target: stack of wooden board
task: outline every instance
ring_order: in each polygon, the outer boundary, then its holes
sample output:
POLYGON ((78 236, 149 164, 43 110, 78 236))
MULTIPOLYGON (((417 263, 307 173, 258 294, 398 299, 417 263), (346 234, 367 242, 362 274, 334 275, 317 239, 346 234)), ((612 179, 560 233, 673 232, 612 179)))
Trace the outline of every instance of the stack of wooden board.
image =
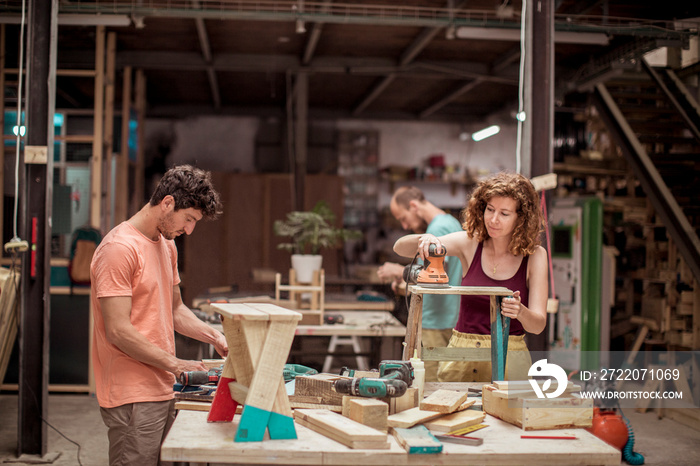
POLYGON ((432 432, 443 433, 451 432, 481 423, 485 417, 484 412, 468 409, 474 404, 475 400, 467 400, 468 392, 439 389, 423 400, 418 407, 403 411, 388 417, 388 423, 395 438, 409 453, 439 453, 442 449, 441 443, 433 436, 432 432))
POLYGON ((322 409, 296 409, 294 412, 295 421, 301 425, 343 444, 353 449, 389 449, 390 445, 387 438, 387 434, 336 413, 322 409))
POLYGON ((496 381, 491 385, 484 385, 482 391, 483 409, 486 413, 527 430, 537 430, 558 429, 576 427, 591 427, 593 414, 593 399, 582 399, 576 392, 580 392, 580 387, 570 382, 564 392, 556 398, 538 398, 533 388, 528 381, 520 381, 500 382, 496 381))

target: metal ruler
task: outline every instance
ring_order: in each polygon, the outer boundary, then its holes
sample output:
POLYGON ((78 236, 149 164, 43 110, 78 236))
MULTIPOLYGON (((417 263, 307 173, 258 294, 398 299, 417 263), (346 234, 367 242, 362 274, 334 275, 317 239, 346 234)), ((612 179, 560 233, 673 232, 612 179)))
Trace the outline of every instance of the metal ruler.
POLYGON ((462 435, 466 435, 472 432, 479 430, 483 428, 488 427, 488 425, 484 424, 479 424, 471 426, 470 426, 460 429, 453 431, 447 433, 447 435, 456 435, 460 436, 462 435))

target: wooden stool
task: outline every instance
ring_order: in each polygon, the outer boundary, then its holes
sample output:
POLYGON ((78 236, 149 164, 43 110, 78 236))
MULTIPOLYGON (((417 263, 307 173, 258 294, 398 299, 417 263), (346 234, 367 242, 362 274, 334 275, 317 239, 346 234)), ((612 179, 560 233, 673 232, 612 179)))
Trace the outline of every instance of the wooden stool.
POLYGON ((302 320, 301 325, 323 325, 324 321, 325 297, 325 273, 323 269, 314 271, 311 284, 305 284, 296 280, 296 274, 294 269, 289 269, 289 275, 290 283, 286 285, 281 284, 281 274, 277 273, 275 276, 275 300, 280 303, 280 291, 288 291, 289 295, 288 300, 295 306, 297 311, 302 314, 302 320), (309 293, 311 297, 309 307, 306 309, 302 302, 302 294, 309 293))
POLYGON ((490 359, 492 366, 492 381, 500 381, 505 380, 505 366, 507 357, 510 323, 510 318, 501 315, 501 304, 503 297, 513 295, 512 291, 503 287, 452 286, 448 288, 432 288, 416 285, 412 285, 407 288, 413 294, 410 305, 407 326, 407 331, 403 355, 403 360, 409 360, 415 352, 427 361, 471 360, 476 361, 489 360, 488 356, 483 354, 489 349, 443 348, 439 351, 440 355, 434 357, 431 352, 421 348, 422 318, 423 294, 490 295, 491 339, 490 359), (464 359, 466 354, 468 359, 464 359), (454 356, 450 357, 453 352, 454 356))
POLYGON ((244 405, 234 442, 247 442, 262 441, 267 429, 271 439, 297 439, 291 408, 283 379, 283 369, 288 357, 297 324, 302 314, 272 304, 260 303, 237 304, 220 303, 212 305, 221 316, 223 327, 229 350, 209 416, 208 422, 231 421, 238 403, 244 405))

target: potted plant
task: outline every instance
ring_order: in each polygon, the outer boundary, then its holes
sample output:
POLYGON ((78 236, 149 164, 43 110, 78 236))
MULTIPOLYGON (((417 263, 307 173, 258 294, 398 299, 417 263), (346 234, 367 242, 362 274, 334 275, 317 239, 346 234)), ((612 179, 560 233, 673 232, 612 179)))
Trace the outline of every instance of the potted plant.
POLYGON ((322 260, 321 249, 337 247, 340 242, 350 239, 360 238, 362 234, 359 231, 333 227, 335 215, 326 201, 319 201, 311 211, 292 211, 287 214, 286 220, 278 220, 274 222, 273 229, 276 235, 290 238, 289 242, 280 243, 277 248, 286 250, 291 253, 292 268, 296 271, 298 281, 304 283, 311 283, 313 271, 321 268, 322 260))

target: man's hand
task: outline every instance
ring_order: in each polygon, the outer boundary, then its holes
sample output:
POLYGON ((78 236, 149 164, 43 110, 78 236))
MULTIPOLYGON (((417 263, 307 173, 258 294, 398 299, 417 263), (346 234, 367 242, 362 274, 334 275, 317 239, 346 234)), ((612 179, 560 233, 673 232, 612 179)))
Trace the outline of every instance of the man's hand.
POLYGON ((213 344, 218 354, 224 358, 226 358, 228 354, 228 349, 227 342, 223 334, 219 334, 216 340, 213 344))
POLYGON ((202 371, 206 371, 208 370, 202 361, 185 360, 181 359, 177 359, 175 367, 169 371, 174 374, 177 380, 179 380, 180 376, 183 372, 202 371))
POLYGON ((385 283, 398 281, 402 280, 404 266, 396 263, 386 262, 377 269, 377 274, 381 281, 385 283))

